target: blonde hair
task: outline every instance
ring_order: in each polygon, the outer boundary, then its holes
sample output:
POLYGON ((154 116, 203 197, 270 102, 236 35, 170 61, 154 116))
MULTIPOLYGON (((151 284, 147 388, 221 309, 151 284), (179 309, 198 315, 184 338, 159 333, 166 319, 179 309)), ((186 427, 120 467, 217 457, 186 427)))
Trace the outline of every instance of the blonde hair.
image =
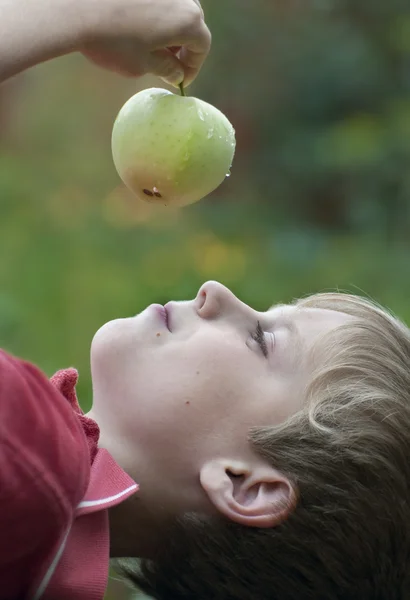
POLYGON ((370 300, 346 294, 328 293, 314 295, 295 302, 296 306, 336 310, 350 315, 352 319, 328 333, 315 345, 312 356, 314 369, 305 390, 306 398, 303 409, 277 427, 258 427, 249 432, 249 438, 255 449, 293 482, 299 493, 299 502, 284 524, 269 530, 243 527, 220 518, 186 515, 171 528, 155 560, 142 562, 138 571, 126 569, 129 578, 157 600, 325 600, 409 600, 410 589, 410 331, 399 319, 370 300))

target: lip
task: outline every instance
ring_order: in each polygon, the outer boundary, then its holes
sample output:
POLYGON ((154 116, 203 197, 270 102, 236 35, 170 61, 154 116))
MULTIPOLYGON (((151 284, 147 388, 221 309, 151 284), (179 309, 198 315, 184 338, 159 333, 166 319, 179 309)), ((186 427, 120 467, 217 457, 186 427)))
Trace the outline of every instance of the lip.
POLYGON ((167 308, 166 307, 159 304, 154 304, 153 303, 152 308, 158 316, 167 329, 170 331, 168 317, 169 317, 167 308))
POLYGON ((164 309, 166 313, 166 321, 167 327, 170 332, 172 332, 172 306, 171 308, 172 302, 167 302, 169 303, 165 304, 164 309))

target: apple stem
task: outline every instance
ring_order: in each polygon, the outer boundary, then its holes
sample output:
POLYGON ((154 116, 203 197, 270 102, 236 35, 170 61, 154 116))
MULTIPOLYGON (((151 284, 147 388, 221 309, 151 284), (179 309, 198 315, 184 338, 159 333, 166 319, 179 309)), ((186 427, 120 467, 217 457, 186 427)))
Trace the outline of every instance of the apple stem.
POLYGON ((183 83, 182 81, 179 85, 179 89, 180 89, 181 96, 186 96, 183 84, 183 83))

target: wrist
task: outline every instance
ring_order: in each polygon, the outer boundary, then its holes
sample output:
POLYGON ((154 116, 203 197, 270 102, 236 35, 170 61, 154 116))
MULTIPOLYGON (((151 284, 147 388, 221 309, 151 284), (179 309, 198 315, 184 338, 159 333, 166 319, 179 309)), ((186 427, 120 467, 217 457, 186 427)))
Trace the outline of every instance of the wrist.
POLYGON ((76 49, 80 49, 86 45, 108 35, 110 31, 115 28, 114 14, 112 8, 112 2, 105 2, 105 0, 61 0, 64 2, 70 2, 74 5, 78 4, 77 13, 81 12, 81 21, 77 26, 78 35, 75 41, 76 49), (109 9, 111 6, 111 14, 109 9))
POLYGON ((28 37, 33 38, 33 46, 37 47, 39 51, 43 50, 44 60, 50 59, 77 51, 80 47, 84 37, 86 27, 87 5, 91 2, 87 0, 44 0, 22 0, 22 22, 29 27, 28 37))
MULTIPOLYGON (((53 0, 52 4, 54 9, 54 13, 49 21, 53 31, 53 38, 55 55, 61 55, 71 53, 79 50, 84 42, 88 26, 89 12, 88 10, 89 0, 53 0)), ((46 9, 50 10, 50 4, 49 0, 40 0, 45 5, 46 9)))

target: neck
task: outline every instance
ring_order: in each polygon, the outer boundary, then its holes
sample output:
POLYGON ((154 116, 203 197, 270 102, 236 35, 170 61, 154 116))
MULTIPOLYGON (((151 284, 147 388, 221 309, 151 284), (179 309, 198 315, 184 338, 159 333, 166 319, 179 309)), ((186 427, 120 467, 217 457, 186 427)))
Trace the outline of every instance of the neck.
MULTIPOLYGON (((171 520, 170 514, 165 514, 165 508, 162 503, 158 506, 154 499, 162 496, 156 493, 147 497, 145 481, 138 476, 136 480, 141 486, 138 492, 119 504, 108 509, 109 519, 110 547, 110 558, 152 558, 163 536, 164 529, 171 520)), ((139 469, 136 455, 133 451, 133 470, 129 469, 129 454, 122 440, 118 443, 119 436, 113 436, 109 427, 105 428, 101 419, 97 419, 92 410, 86 415, 97 422, 100 430, 99 446, 107 449, 116 461, 129 475, 135 479, 135 472, 143 473, 145 469, 139 469), (107 430, 110 434, 106 435, 107 430)))
POLYGON ((162 522, 158 519, 158 515, 154 516, 151 511, 146 509, 138 491, 136 495, 129 498, 120 504, 109 509, 110 545, 110 558, 123 558, 127 557, 152 558, 161 541, 161 535, 168 521, 164 518, 162 522))

